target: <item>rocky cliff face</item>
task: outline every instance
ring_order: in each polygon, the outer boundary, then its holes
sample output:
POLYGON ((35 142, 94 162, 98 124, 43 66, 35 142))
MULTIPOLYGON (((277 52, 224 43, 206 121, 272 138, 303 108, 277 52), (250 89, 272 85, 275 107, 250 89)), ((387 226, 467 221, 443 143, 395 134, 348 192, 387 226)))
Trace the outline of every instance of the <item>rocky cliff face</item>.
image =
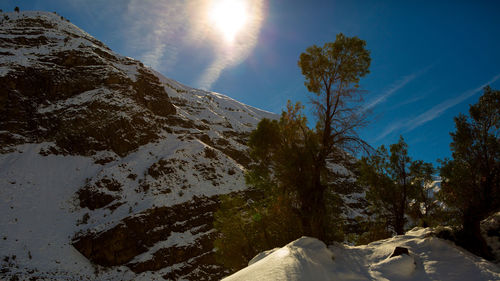
POLYGON ((249 160, 246 150, 246 137, 261 118, 276 118, 276 115, 247 106, 220 94, 189 88, 146 67, 138 61, 116 54, 105 45, 56 14, 43 12, 0 13, 0 188, 1 192, 0 245, 2 277, 39 278, 62 280, 74 279, 125 280, 144 278, 207 280, 219 279, 225 272, 214 261, 212 242, 216 234, 212 228, 213 213, 217 207, 219 194, 242 192, 246 189, 243 174, 249 160))
POLYGON ((176 111, 158 78, 140 62, 117 55, 99 41, 54 14, 42 14, 30 13, 29 15, 10 13, 1 17, 0 40, 1 55, 0 60, 0 125, 3 129, 0 139, 3 148, 8 149, 11 145, 30 142, 54 141, 61 153, 90 155, 97 151, 110 150, 122 156, 137 148, 158 138, 162 128, 166 125, 164 119, 176 111))

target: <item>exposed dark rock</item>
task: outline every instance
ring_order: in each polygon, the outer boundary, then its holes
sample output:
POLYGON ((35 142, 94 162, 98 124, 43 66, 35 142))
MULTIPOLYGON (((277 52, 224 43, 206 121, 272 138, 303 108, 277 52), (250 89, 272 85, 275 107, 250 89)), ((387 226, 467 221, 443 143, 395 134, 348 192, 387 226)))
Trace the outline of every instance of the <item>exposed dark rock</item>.
POLYGON ((243 145, 247 145, 249 134, 249 133, 233 131, 231 130, 229 131, 224 131, 223 133, 226 138, 232 138, 236 141, 243 145))
POLYGON ((152 165, 148 168, 148 174, 154 178, 157 179, 161 176, 168 174, 174 173, 175 169, 172 166, 172 162, 174 161, 161 159, 160 160, 152 165))
POLYGON ((215 149, 216 148, 243 166, 248 168, 249 164, 251 163, 251 159, 249 158, 248 153, 249 152, 245 151, 238 150, 230 146, 224 146, 214 145, 215 149))
MULTIPOLYGON (((217 197, 194 197, 192 201, 170 207, 161 207, 150 209, 142 213, 125 218, 116 226, 103 232, 79 234, 73 239, 73 246, 92 262, 103 266, 126 265, 134 271, 138 273, 150 270, 157 270, 172 265, 191 261, 169 275, 174 276, 183 276, 190 273, 195 268, 206 268, 205 280, 215 280, 220 278, 224 272, 215 262, 212 251, 215 235, 212 230, 213 214, 219 203, 217 197), (191 244, 184 246, 176 246, 160 249, 152 254, 152 258, 144 262, 130 263, 133 258, 145 252, 156 243, 164 240, 173 232, 181 233, 189 231, 194 235, 200 234, 198 238, 191 244)), ((203 274, 197 270, 198 274, 203 274)))
POLYGON ((151 73, 144 70, 139 70, 140 74, 137 80, 133 85, 133 86, 136 91, 135 99, 142 104, 147 108, 157 115, 165 117, 172 114, 176 113, 175 107, 171 103, 160 82, 158 78, 151 73))
POLYGON ((137 178, 137 174, 132 174, 132 173, 128 175, 127 178, 133 180, 135 180, 137 178))
POLYGON ((113 161, 116 160, 114 157, 103 157, 101 158, 97 158, 94 162, 94 163, 102 165, 104 165, 113 161))
POLYGON ((214 143, 212 141, 210 137, 206 134, 201 134, 197 136, 198 139, 208 145, 213 146, 214 143))
POLYGON ((87 185, 80 189, 77 193, 78 199, 80 203, 80 208, 87 208, 91 210, 102 208, 106 206, 115 200, 119 198, 118 196, 114 196, 100 191, 94 187, 89 185, 87 185))
POLYGON ((390 257, 390 258, 402 255, 404 254, 409 255, 409 253, 408 248, 402 247, 398 247, 400 246, 396 247, 395 248, 393 252, 390 257))
POLYGON ((117 181, 114 179, 103 178, 96 182, 95 185, 100 188, 104 188, 110 191, 115 191, 113 192, 121 191, 122 189, 122 184, 117 181))
POLYGON ((215 150, 208 147, 207 146, 204 150, 204 154, 205 158, 212 159, 217 159, 217 154, 215 150))

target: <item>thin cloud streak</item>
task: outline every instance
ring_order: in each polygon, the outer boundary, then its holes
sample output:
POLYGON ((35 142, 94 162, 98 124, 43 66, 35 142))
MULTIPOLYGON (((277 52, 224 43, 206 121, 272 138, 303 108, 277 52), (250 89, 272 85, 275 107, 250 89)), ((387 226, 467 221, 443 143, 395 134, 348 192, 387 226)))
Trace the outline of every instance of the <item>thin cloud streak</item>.
POLYGON ((400 129, 400 128, 404 127, 407 122, 407 120, 405 121, 399 120, 395 122, 394 122, 385 128, 374 140, 374 142, 377 142, 383 139, 390 134, 395 131, 400 129))
POLYGON ((227 61, 225 61, 223 57, 218 57, 205 71, 201 77, 199 79, 197 83, 198 87, 205 90, 209 90, 212 85, 217 81, 220 76, 221 72, 230 65, 227 61))
POLYGON ((478 87, 474 89, 465 92, 455 98, 449 99, 439 104, 434 106, 416 117, 409 120, 403 121, 397 121, 387 126, 385 130, 380 134, 376 137, 374 141, 376 142, 381 140, 395 131, 403 129, 405 133, 409 132, 437 118, 443 114, 447 110, 459 104, 481 91, 485 87, 495 82, 500 79, 500 73, 478 87))
POLYGON ((401 79, 392 84, 387 91, 376 98, 368 104, 363 108, 364 111, 368 110, 383 102, 384 102, 391 96, 406 85, 414 80, 434 66, 436 64, 432 64, 432 65, 426 67, 409 75, 405 76, 401 79))
POLYGON ((499 79, 500 79, 500 72, 498 75, 494 76, 491 80, 472 90, 467 91, 455 98, 449 99, 435 106, 423 113, 419 115, 415 118, 409 122, 406 132, 412 131, 414 129, 428 122, 433 120, 443 114, 445 111, 471 97, 479 92, 488 85, 493 83, 499 79))
POLYGON ((128 28, 127 32, 131 34, 128 38, 129 46, 136 51, 143 54, 138 58, 148 65, 156 69, 161 65, 164 69, 169 69, 173 67, 177 61, 178 49, 181 42, 182 44, 182 34, 185 33, 185 22, 187 18, 183 1, 166 1, 144 0, 130 0, 127 7, 127 14, 124 16, 125 24, 128 28), (167 44, 170 42, 176 42, 176 44, 167 44))
POLYGON ((364 110, 368 110, 385 101, 389 97, 402 88, 417 77, 416 73, 404 77, 400 80, 390 86, 389 90, 383 94, 379 96, 374 100, 364 107, 364 110))
POLYGON ((436 91, 437 88, 433 88, 433 89, 426 91, 413 98, 408 99, 401 102, 389 108, 388 110, 392 110, 406 105, 414 103, 423 99, 427 98, 429 94, 435 91, 436 91))

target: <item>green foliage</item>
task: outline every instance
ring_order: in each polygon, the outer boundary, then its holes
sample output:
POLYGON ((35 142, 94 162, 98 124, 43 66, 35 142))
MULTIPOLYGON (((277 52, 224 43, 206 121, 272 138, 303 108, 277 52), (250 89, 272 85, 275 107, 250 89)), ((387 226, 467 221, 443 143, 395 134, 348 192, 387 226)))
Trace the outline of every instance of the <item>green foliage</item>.
POLYGON ((371 60, 369 51, 365 49, 366 42, 356 37, 346 37, 341 33, 336 36, 336 41, 327 43, 322 48, 314 45, 306 49, 306 52, 301 54, 298 64, 305 78, 305 87, 315 95, 311 100, 318 118, 317 131, 321 139, 321 158, 326 158, 335 147, 349 150, 359 148, 359 144, 367 146, 357 135, 355 129, 364 125, 365 116, 358 106, 361 99, 361 93, 358 89, 360 78, 368 74, 371 60))
POLYGON ((324 194, 325 198, 325 226, 326 232, 324 238, 327 243, 334 241, 344 241, 345 237, 343 229, 344 223, 344 218, 342 215, 342 208, 344 205, 342 198, 336 193, 334 188, 330 187, 330 188, 326 190, 324 194))
POLYGON ((359 165, 360 173, 359 182, 369 187, 366 197, 370 204, 370 210, 376 214, 377 220, 384 221, 389 226, 398 234, 404 234, 406 220, 405 215, 412 215, 412 210, 414 218, 430 221, 426 218, 433 216, 433 212, 436 207, 427 192, 426 188, 432 181, 433 168, 431 164, 420 161, 412 161, 408 154, 408 147, 401 136, 398 143, 390 145, 390 154, 384 146, 379 147, 375 153, 369 157, 364 157, 360 160, 359 165))
POLYGON ((470 107, 470 118, 462 114, 455 118, 456 132, 451 133, 452 139, 451 147, 453 159, 446 159, 442 161, 441 174, 444 180, 441 195, 447 205, 457 208, 462 215, 468 212, 474 212, 471 215, 483 218, 493 211, 500 209, 500 194, 499 190, 500 180, 500 91, 486 87, 483 94, 478 103, 470 107))
POLYGON ((302 106, 298 103, 294 105, 288 104, 279 121, 265 119, 260 122, 256 130, 251 133, 248 144, 253 162, 246 174, 246 182, 259 196, 245 202, 235 198, 225 198, 216 216, 215 228, 220 232, 216 245, 218 260, 228 268, 235 269, 245 266, 247 261, 255 254, 263 250, 281 246, 303 235, 315 237, 327 242, 343 239, 341 214, 342 199, 333 192, 332 175, 325 164, 343 153, 343 149, 351 148, 350 143, 366 145, 357 135, 355 130, 364 123, 364 115, 360 114, 356 102, 359 95, 358 84, 360 78, 367 74, 370 63, 369 53, 365 48, 366 42, 355 37, 351 38, 338 34, 335 42, 325 44, 323 48, 315 46, 309 48, 301 55, 298 63, 305 77, 308 90, 314 93, 316 98, 313 102, 318 118, 316 131, 307 127, 307 119, 301 114, 302 106))
POLYGON ((435 226, 444 223, 450 219, 446 217, 446 213, 436 199, 434 192, 431 188, 435 187, 432 184, 433 180, 432 176, 436 172, 431 163, 427 163, 420 160, 416 160, 411 163, 410 168, 410 172, 412 179, 412 185, 415 186, 415 191, 413 194, 413 200, 408 209, 407 213, 418 226, 424 227, 435 226))
POLYGON ((388 238, 392 236, 392 232, 387 224, 387 222, 380 217, 376 217, 375 219, 369 220, 362 218, 358 218, 358 224, 359 230, 355 233, 350 233, 348 241, 357 245, 365 245, 371 243, 371 242, 388 238))
POLYGON ((289 211, 283 210, 288 205, 279 206, 277 202, 273 202, 270 198, 279 199, 272 196, 263 198, 261 192, 253 192, 254 200, 246 200, 243 195, 225 196, 221 196, 221 205, 219 209, 215 214, 214 226, 220 233, 214 244, 216 251, 216 258, 218 262, 233 272, 247 266, 248 261, 261 251, 283 246, 290 241, 299 238, 293 234, 297 233, 296 227, 293 223, 294 218, 289 211))
POLYGON ((357 84, 360 78, 369 73, 368 69, 371 61, 369 51, 365 50, 366 42, 356 37, 348 38, 340 32, 336 37, 336 41, 327 43, 322 48, 314 45, 306 49, 306 52, 300 55, 299 65, 306 80, 305 84, 309 91, 319 95, 333 86, 345 86, 351 83, 357 84), (336 85, 336 83, 344 85, 336 85))
POLYGON ((247 237, 248 227, 247 221, 251 220, 248 214, 239 211, 245 204, 244 200, 239 197, 235 197, 221 196, 221 205, 219 209, 214 215, 214 226, 222 235, 215 241, 214 245, 217 250, 216 257, 220 263, 224 264, 228 268, 237 270, 236 269, 246 266, 244 261, 252 258, 254 244, 247 241, 254 240, 250 237, 247 237), (232 245, 232 247, 223 247, 228 244, 232 245))
POLYGON ((461 218, 464 239, 470 241, 469 250, 481 255, 487 255, 487 251, 480 233, 480 222, 492 213, 500 210, 500 91, 486 87, 477 104, 470 106, 469 112, 470 118, 462 114, 455 118, 456 131, 451 133, 452 139, 451 147, 452 153, 452 159, 446 159, 441 162, 440 174, 443 179, 442 188, 439 194, 440 198, 451 210, 456 212, 461 218))
MULTIPOLYGON (((312 209, 319 206, 309 205, 310 195, 315 194, 312 177, 315 166, 314 158, 319 148, 319 142, 316 134, 306 126, 307 121, 301 112, 302 106, 298 103, 293 106, 289 103, 287 107, 287 111, 283 113, 279 121, 264 119, 259 123, 256 130, 251 133, 249 140, 250 154, 254 162, 246 173, 246 182, 252 189, 253 195, 251 200, 244 201, 241 197, 225 197, 219 210, 215 216, 215 228, 221 233, 215 243, 218 262, 233 270, 241 268, 255 255, 264 250, 282 246, 304 235, 310 235, 307 228, 312 221, 316 222, 318 218, 316 214, 312 209)), ((325 203, 321 207, 323 228, 330 230, 324 237, 330 241, 337 240, 343 240, 342 223, 340 216, 342 201, 339 196, 331 192, 326 192, 321 196, 325 203)))
POLYGON ((302 178, 307 174, 307 164, 301 162, 306 153, 305 145, 311 134, 306 125, 306 119, 300 112, 301 108, 300 104, 292 106, 289 102, 287 112, 282 113, 281 121, 264 119, 259 123, 257 129, 251 133, 249 141, 250 155, 254 161, 246 175, 246 182, 252 189, 252 199, 246 201, 241 197, 236 196, 223 198, 221 206, 215 216, 214 226, 221 233, 215 242, 217 261, 233 271, 244 267, 251 258, 261 251, 281 246, 302 236, 303 232, 300 217, 298 197, 300 184, 306 181, 302 178))
POLYGON ((305 53, 301 53, 298 64, 305 78, 305 84, 308 90, 314 94, 311 100, 318 118, 314 138, 315 142, 306 142, 307 153, 304 163, 311 163, 306 168, 310 174, 302 178, 304 187, 300 189, 302 223, 306 234, 324 241, 329 240, 327 231, 328 221, 325 194, 329 191, 329 172, 326 167, 327 159, 331 159, 336 154, 341 154, 341 150, 355 151, 359 147, 365 148, 369 146, 357 136, 356 129, 364 124, 365 117, 363 111, 359 111, 360 92, 358 86, 359 79, 369 73, 370 58, 369 53, 365 48, 366 42, 356 37, 349 38, 340 33, 336 37, 335 42, 327 43, 322 47, 314 46, 307 48, 305 53))
POLYGON ((311 156, 317 148, 317 142, 314 133, 308 129, 306 124, 307 120, 299 111, 303 108, 298 102, 294 107, 289 103, 287 107, 287 112, 283 112, 280 121, 264 119, 259 123, 257 128, 250 136, 249 144, 250 154, 255 163, 248 172, 246 179, 248 184, 266 192, 277 190, 294 198, 298 189, 291 187, 301 185, 303 189, 309 189, 310 184, 307 176, 311 174, 310 169, 314 164, 311 156))

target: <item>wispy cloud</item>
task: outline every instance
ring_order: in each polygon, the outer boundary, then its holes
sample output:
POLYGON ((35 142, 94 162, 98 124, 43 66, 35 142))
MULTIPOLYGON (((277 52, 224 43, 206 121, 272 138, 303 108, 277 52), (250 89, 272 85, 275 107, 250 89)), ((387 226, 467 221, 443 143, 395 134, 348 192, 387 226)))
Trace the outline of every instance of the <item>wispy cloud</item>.
POLYGON ((124 18, 128 26, 131 37, 129 41, 132 48, 137 52, 141 54, 139 58, 154 69, 160 67, 168 71, 174 69, 180 58, 182 51, 187 47, 202 48, 208 53, 213 50, 213 60, 204 70, 202 65, 198 73, 193 68, 193 75, 199 75, 196 86, 209 90, 226 68, 233 67, 243 62, 251 53, 257 42, 263 18, 263 0, 252 1, 248 0, 238 0, 245 3, 248 15, 247 23, 243 30, 235 36, 234 40, 230 42, 225 42, 223 36, 210 20, 209 12, 212 6, 224 0, 194 0, 190 1, 178 0, 165 1, 149 0, 129 0, 127 12, 124 18))
POLYGON ((230 63, 223 57, 217 57, 207 68, 200 78, 198 80, 197 85, 202 89, 208 90, 218 79, 219 78, 222 71, 230 65, 230 63))
POLYGON ((126 33, 130 34, 127 39, 131 48, 142 55, 138 58, 146 64, 154 68, 162 67, 168 69, 174 66, 177 61, 178 50, 181 45, 187 19, 184 1, 166 1, 144 0, 130 0, 127 7, 127 11, 124 17, 128 29, 126 33))
POLYGON ((364 110, 368 110, 385 101, 399 90, 405 86, 430 69, 434 64, 415 72, 409 75, 405 76, 399 80, 390 85, 387 91, 384 93, 380 95, 370 102, 364 107, 364 110))
POLYGON ((429 109, 415 117, 410 119, 403 120, 399 120, 394 122, 385 128, 374 140, 376 142, 381 140, 392 133, 396 131, 403 131, 406 133, 411 131, 439 117, 446 111, 451 108, 459 104, 481 91, 485 87, 495 82, 500 79, 500 72, 490 80, 475 88, 467 91, 454 98, 449 99, 438 104, 429 109))
POLYGON ((465 92, 454 98, 445 101, 435 106, 414 118, 408 124, 406 132, 408 132, 428 122, 433 120, 438 117, 450 108, 462 102, 476 94, 482 90, 486 86, 493 83, 499 79, 500 79, 500 73, 495 76, 490 80, 478 87, 474 89, 465 92))
POLYGON ((392 110, 406 105, 411 104, 424 99, 428 97, 428 95, 437 90, 437 87, 436 87, 419 94, 418 95, 403 101, 392 106, 387 110, 392 110))
POLYGON ((380 95, 373 100, 364 107, 365 111, 366 110, 370 109, 383 102, 389 97, 391 96, 400 89, 402 88, 410 82, 414 80, 417 76, 416 74, 412 74, 402 78, 402 79, 392 84, 386 92, 380 95))
POLYGON ((374 142, 377 142, 383 139, 387 136, 393 132, 398 130, 405 126, 405 124, 409 121, 407 120, 399 120, 392 123, 388 126, 376 137, 375 136, 374 142))

